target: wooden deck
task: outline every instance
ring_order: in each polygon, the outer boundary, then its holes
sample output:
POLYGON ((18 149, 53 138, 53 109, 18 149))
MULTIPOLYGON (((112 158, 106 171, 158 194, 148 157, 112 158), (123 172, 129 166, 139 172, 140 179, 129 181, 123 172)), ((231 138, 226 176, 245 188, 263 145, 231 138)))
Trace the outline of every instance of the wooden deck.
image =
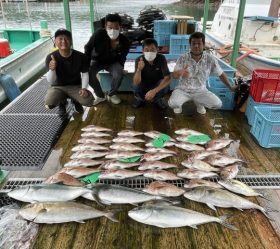
MULTIPOLYGON (((129 205, 125 206, 114 205, 105 209, 119 208, 123 209, 118 216, 120 223, 114 223, 107 219, 103 218, 87 221, 83 224, 75 223, 56 225, 41 225, 38 236, 33 247, 37 249, 96 249, 108 249, 112 248, 119 249, 152 249, 214 248, 239 249, 250 248, 259 249, 257 248, 280 249, 280 213, 270 213, 274 221, 270 222, 265 216, 258 211, 253 210, 241 211, 233 209, 226 209, 218 208, 216 213, 205 205, 182 199, 184 207, 212 215, 218 216, 228 213, 234 215, 228 220, 238 227, 239 231, 232 231, 218 224, 212 223, 198 226, 198 230, 188 227, 172 229, 162 229, 138 223, 127 216, 127 211, 133 207, 129 205)), ((195 115, 191 117, 181 115, 175 115, 172 110, 161 111, 150 105, 136 110, 132 108, 132 94, 122 94, 123 103, 117 106, 106 103, 87 109, 83 115, 75 115, 70 121, 54 148, 42 171, 11 172, 10 177, 21 177, 30 178, 47 177, 57 171, 64 163, 68 161, 71 154, 71 148, 77 141, 80 136, 82 127, 90 124, 94 124, 114 129, 116 132, 120 130, 130 128, 141 131, 157 130, 172 135, 176 129, 186 127, 209 134, 213 138, 218 137, 228 133, 231 138, 240 140, 239 156, 248 162, 249 167, 244 170, 250 174, 280 174, 280 149, 263 149, 258 145, 250 134, 246 119, 242 113, 236 112, 208 111, 206 115, 195 115), (218 135, 214 131, 220 125, 221 131, 218 135), (215 129, 212 123, 216 124, 215 129)), ((261 191, 273 201, 267 202, 263 200, 252 198, 250 200, 261 203, 265 207, 280 210, 280 190, 261 191)), ((186 153, 180 152, 179 157, 172 159, 174 163, 178 163, 186 157, 186 153)), ((78 200, 85 203, 101 209, 96 204, 86 200, 78 200)))

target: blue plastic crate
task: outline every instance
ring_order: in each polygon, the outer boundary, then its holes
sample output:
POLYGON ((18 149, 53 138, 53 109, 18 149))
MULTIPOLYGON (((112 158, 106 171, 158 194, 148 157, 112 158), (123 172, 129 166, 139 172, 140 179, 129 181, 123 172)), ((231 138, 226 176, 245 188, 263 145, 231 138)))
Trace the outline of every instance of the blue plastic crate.
POLYGON ((265 148, 279 148, 280 146, 280 106, 278 107, 272 107, 266 106, 268 107, 254 107, 256 112, 253 124, 250 131, 252 135, 256 138, 260 145, 265 148))
MULTIPOLYGON (((233 110, 235 105, 234 98, 234 93, 230 91, 230 89, 225 85, 219 87, 215 86, 215 87, 213 86, 215 81, 208 80, 207 83, 207 88, 221 99, 222 103, 222 105, 221 109, 224 110, 233 110)), ((233 79, 230 79, 231 82, 233 82, 233 79)))
POLYGON ((276 108, 280 108, 280 104, 273 104, 269 103, 255 102, 252 97, 253 96, 249 96, 247 101, 247 105, 245 115, 246 116, 248 120, 248 124, 251 125, 253 124, 256 112, 255 106, 256 107, 267 107, 276 108))
MULTIPOLYGON (((111 86, 112 76, 106 71, 101 71, 100 73, 99 71, 100 80, 100 84, 104 92, 107 92, 111 90, 111 86)), ((122 80, 120 88, 119 87, 118 91, 123 92, 129 92, 133 90, 132 86, 133 82, 133 73, 129 73, 125 75, 124 76, 122 80)))
POLYGON ((237 70, 222 60, 220 59, 218 59, 218 62, 220 66, 225 73, 228 77, 233 78, 235 74, 236 71, 237 70))
POLYGON ((159 47, 160 46, 169 46, 170 42, 170 34, 156 34, 155 36, 154 34, 154 38, 157 42, 159 47))
POLYGON ((180 55, 189 51, 189 35, 171 35, 170 38, 170 53, 172 54, 176 54, 180 55))
POLYGON ((177 25, 177 21, 175 20, 155 20, 154 23, 154 34, 158 34, 156 35, 163 34, 175 34, 176 32, 177 25))

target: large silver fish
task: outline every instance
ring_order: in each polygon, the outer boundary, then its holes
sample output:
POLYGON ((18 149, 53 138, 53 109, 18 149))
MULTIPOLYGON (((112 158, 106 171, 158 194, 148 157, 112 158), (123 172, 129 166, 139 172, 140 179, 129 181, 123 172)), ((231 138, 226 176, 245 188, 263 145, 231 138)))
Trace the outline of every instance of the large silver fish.
POLYGON ((217 173, 213 172, 201 171, 202 170, 190 169, 185 169, 181 171, 176 174, 180 177, 181 177, 189 179, 200 179, 208 177, 218 176, 217 173))
POLYGON ((226 147, 235 140, 229 139, 215 139, 208 142, 206 150, 209 151, 218 150, 222 149, 226 147))
POLYGON ((128 144, 135 143, 142 143, 146 141, 144 140, 139 138, 133 137, 124 136, 121 136, 114 138, 112 141, 116 143, 130 143, 128 144))
POLYGON ((94 131, 90 131, 92 132, 85 132, 81 134, 81 137, 85 138, 94 137, 110 137, 111 135, 107 133, 94 131))
POLYGON ((237 180, 231 179, 227 180, 219 180, 218 183, 219 184, 225 188, 232 192, 246 196, 259 196, 264 197, 262 194, 257 192, 250 187, 244 183, 241 182, 237 180))
POLYGON ((99 179, 113 179, 115 180, 120 179, 124 179, 138 176, 143 175, 143 172, 141 171, 137 171, 122 169, 118 169, 120 170, 109 170, 103 171, 99 177, 99 179))
POLYGON ((103 151, 110 150, 106 147, 98 144, 92 143, 89 143, 85 144, 80 144, 76 146, 73 147, 72 150, 74 152, 89 150, 103 151))
POLYGON ((122 159, 134 157, 138 156, 142 156, 144 154, 134 151, 124 151, 112 150, 114 151, 110 151, 105 157, 108 159, 122 159))
POLYGON ((183 142, 179 142, 181 143, 176 143, 175 146, 184 150, 189 151, 204 151, 205 149, 201 146, 189 143, 183 142))
POLYGON ((220 207, 229 208, 233 207, 238 209, 242 211, 244 209, 257 209, 261 211, 262 213, 268 217, 265 209, 262 207, 254 203, 228 191, 227 190, 211 188, 207 187, 198 187, 186 192, 185 191, 184 197, 191 200, 204 203, 211 208, 211 209, 216 210, 215 206, 220 207))
POLYGON ((211 155, 206 158, 205 160, 212 165, 215 166, 223 167, 227 165, 239 162, 243 163, 243 160, 236 158, 220 154, 214 154, 216 155, 211 155))
POLYGON ((176 186, 172 184, 164 182, 158 181, 154 181, 148 185, 142 190, 145 192, 153 195, 157 195, 165 197, 177 197, 182 195, 185 191, 184 189, 179 188, 176 186))
POLYGON ((103 157, 109 153, 107 152, 102 152, 90 150, 87 150, 83 151, 75 152, 70 158, 70 159, 74 159, 91 158, 98 158, 103 157))
POLYGON ((45 203, 36 203, 27 205, 19 210, 19 214, 25 219, 37 223, 42 223, 51 224, 56 223, 75 222, 84 223, 84 220, 92 219, 104 216, 115 222, 118 222, 114 216, 114 212, 110 211, 101 211, 89 206, 80 203, 74 202, 47 202, 45 203))
POLYGON ((173 173, 163 170, 148 170, 150 171, 145 171, 143 175, 146 177, 161 181, 174 180, 183 179, 177 176, 173 173))
POLYGON ((143 132, 141 132, 133 130, 123 130, 117 133, 118 136, 129 136, 127 137, 133 136, 131 137, 136 136, 143 135, 143 132))
POLYGON ((129 163, 121 162, 117 160, 108 160, 104 162, 100 167, 102 169, 114 170, 119 169, 124 169, 134 167, 139 165, 140 164, 139 162, 133 163, 129 163))
POLYGON ((92 186, 93 195, 89 196, 89 197, 93 196, 93 200, 107 205, 116 204, 135 204, 144 202, 158 199, 162 199, 162 197, 156 196, 151 195, 142 191, 130 188, 120 186, 116 185, 98 184, 92 186))
POLYGON ((99 137, 98 138, 96 137, 92 137, 90 138, 82 138, 78 140, 78 143, 85 144, 89 143, 102 144, 107 144, 112 142, 111 140, 99 137))
POLYGON ((80 130, 87 132, 93 132, 91 131, 98 132, 110 132, 113 130, 111 129, 99 126, 93 125, 89 125, 85 127, 80 130))
POLYGON ((91 190, 87 188, 80 187, 68 186, 56 184, 39 184, 37 185, 27 185, 20 188, 15 189, 9 192, 8 195, 12 198, 25 202, 37 202, 60 201, 68 201, 73 200, 78 197, 82 195, 87 193, 91 194, 91 190))
POLYGON ((178 167, 174 164, 158 161, 149 161, 145 162, 141 163, 141 164, 138 168, 138 170, 148 170, 159 169, 163 169, 176 168, 178 167))
POLYGON ((190 169, 195 169, 205 171, 211 172, 209 171, 216 172, 220 171, 220 169, 218 169, 203 161, 199 160, 195 160, 191 163, 190 164, 189 162, 185 160, 180 163, 185 167, 186 167, 190 169))
POLYGON ((98 172, 100 172, 100 169, 96 168, 91 168, 93 167, 88 168, 82 167, 63 167, 59 172, 65 173, 74 177, 75 178, 79 178, 83 176, 89 175, 98 172))
POLYGON ((101 165, 104 161, 100 160, 94 160, 86 158, 83 158, 79 159, 74 159, 70 161, 65 164, 64 163, 64 167, 85 167, 101 165))
POLYGON ((218 217, 211 216, 188 209, 183 208, 169 205, 165 204, 156 203, 154 204, 149 204, 134 208, 128 212, 129 217, 139 222, 150 225, 156 226, 162 228, 181 227, 188 226, 193 228, 197 228, 197 225, 206 224, 206 223, 215 222, 220 224, 228 228, 233 230, 237 230, 237 228, 230 224, 226 223, 227 215, 218 217))
POLYGON ((222 188, 221 185, 218 184, 214 182, 201 179, 192 179, 190 180, 186 183, 184 184, 184 188, 188 188, 187 189, 191 188, 195 188, 201 186, 205 186, 215 188, 222 188))
POLYGON ((158 148, 150 147, 146 149, 145 152, 148 153, 153 153, 151 154, 156 153, 163 153, 176 155, 178 153, 174 151, 169 149, 163 148, 158 148))
POLYGON ((122 151, 144 151, 144 149, 136 145, 127 143, 115 143, 111 145, 110 144, 110 149, 122 151))
POLYGON ((145 160, 146 161, 155 161, 160 160, 165 158, 174 156, 175 155, 164 153, 160 153, 160 152, 158 153, 151 154, 149 153, 145 153, 142 158, 141 161, 145 160))

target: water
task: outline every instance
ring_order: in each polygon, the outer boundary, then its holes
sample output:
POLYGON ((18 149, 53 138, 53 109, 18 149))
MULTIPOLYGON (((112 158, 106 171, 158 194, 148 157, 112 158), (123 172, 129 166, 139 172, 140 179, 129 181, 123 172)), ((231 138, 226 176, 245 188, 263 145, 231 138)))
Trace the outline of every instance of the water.
MULTIPOLYGON (((3 19, 2 13, 0 10, 0 29, 9 28, 28 28, 31 26, 34 30, 40 27, 39 22, 44 19, 48 21, 49 29, 54 32, 57 28, 65 27, 64 15, 62 2, 51 3, 37 2, 32 2, 28 3, 28 9, 23 2, 16 3, 3 3, 5 19, 3 19)), ((120 12, 125 13, 131 16, 136 20, 141 10, 146 6, 152 5, 161 8, 167 16, 174 15, 185 15, 194 16, 197 21, 203 16, 203 9, 195 7, 184 7, 174 4, 175 0, 96 0, 95 7, 95 19, 102 17, 111 12, 120 12)), ((72 23, 73 41, 75 49, 83 50, 83 47, 88 40, 91 34, 89 2, 86 0, 82 0, 80 1, 70 2, 70 11, 72 23)), ((209 16, 210 21, 213 17, 213 11, 210 11, 209 16)))

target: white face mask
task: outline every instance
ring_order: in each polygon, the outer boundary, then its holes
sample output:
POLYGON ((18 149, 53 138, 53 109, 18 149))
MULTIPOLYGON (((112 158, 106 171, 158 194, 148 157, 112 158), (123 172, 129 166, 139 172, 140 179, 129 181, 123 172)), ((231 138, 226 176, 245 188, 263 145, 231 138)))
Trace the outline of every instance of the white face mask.
POLYGON ((157 53, 155 52, 144 52, 144 56, 147 61, 153 61, 156 57, 157 53))
POLYGON ((109 29, 108 28, 107 33, 110 38, 110 39, 114 40, 118 38, 120 31, 116 29, 109 29))

